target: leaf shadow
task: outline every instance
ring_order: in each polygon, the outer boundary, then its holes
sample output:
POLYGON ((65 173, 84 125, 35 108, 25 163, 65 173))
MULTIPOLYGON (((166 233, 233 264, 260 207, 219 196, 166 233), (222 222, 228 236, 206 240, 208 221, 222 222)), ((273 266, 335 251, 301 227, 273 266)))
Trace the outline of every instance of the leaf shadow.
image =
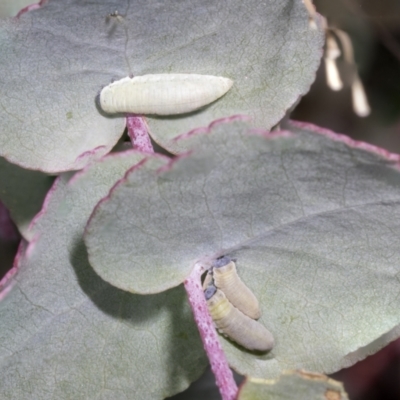
POLYGON ((74 269, 79 285, 89 298, 101 311, 118 320, 126 326, 130 326, 134 329, 145 329, 152 330, 152 324, 156 321, 162 320, 163 325, 163 332, 157 335, 157 342, 163 343, 163 348, 158 350, 167 355, 159 358, 166 360, 166 369, 169 375, 168 391, 177 393, 182 390, 182 381, 191 382, 199 377, 203 373, 203 368, 194 368, 189 366, 203 364, 206 368, 207 362, 201 343, 199 334, 186 298, 186 294, 182 285, 158 294, 146 295, 133 294, 113 286, 101 278, 89 264, 86 247, 82 239, 76 241, 71 252, 70 262, 74 269))
MULTIPOLYGON (((157 294, 143 295, 131 293, 118 288, 103 280, 95 271, 89 263, 86 247, 82 239, 79 239, 74 245, 70 258, 70 262, 74 269, 79 284, 82 289, 96 306, 105 313, 113 317, 135 323, 150 319, 160 312, 162 308, 173 309, 175 305, 176 301, 172 302, 168 300, 167 292, 157 294)), ((183 298, 179 299, 182 303, 183 298)))

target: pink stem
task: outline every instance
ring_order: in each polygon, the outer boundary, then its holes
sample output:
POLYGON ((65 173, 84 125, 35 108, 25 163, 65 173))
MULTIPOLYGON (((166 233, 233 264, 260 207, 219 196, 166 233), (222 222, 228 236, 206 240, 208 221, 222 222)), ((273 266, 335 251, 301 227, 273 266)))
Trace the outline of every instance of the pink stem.
POLYGON ((148 127, 144 117, 138 115, 132 114, 127 114, 126 119, 127 126, 128 130, 128 134, 131 140, 132 145, 135 150, 141 151, 147 153, 155 153, 148 133, 148 127))
POLYGON ((203 345, 210 362, 212 370, 215 376, 217 385, 223 400, 232 400, 236 399, 238 389, 233 377, 232 371, 230 369, 225 354, 222 349, 218 336, 211 317, 208 311, 207 305, 201 284, 201 274, 205 271, 205 267, 197 263, 192 272, 184 282, 185 289, 188 295, 188 299, 193 313, 195 321, 199 330, 203 345))

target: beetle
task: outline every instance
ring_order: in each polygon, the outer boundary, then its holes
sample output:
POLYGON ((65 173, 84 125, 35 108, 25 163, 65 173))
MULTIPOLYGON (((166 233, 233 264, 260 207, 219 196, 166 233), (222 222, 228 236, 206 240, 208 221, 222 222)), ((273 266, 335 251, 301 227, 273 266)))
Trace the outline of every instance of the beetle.
POLYGON ((242 312, 253 319, 259 319, 261 315, 261 312, 258 300, 252 291, 246 286, 238 275, 235 262, 230 257, 224 256, 214 261, 212 265, 213 266, 212 271, 213 281, 216 287, 224 292, 225 295, 232 304, 242 312))
POLYGON ((209 311, 216 327, 220 333, 226 336, 242 346, 252 351, 258 351, 265 352, 271 350, 274 345, 274 338, 270 331, 261 324, 243 313, 231 304, 228 300, 223 291, 210 284, 205 291, 205 295, 209 311))
POLYGON ((102 89, 99 95, 99 104, 102 110, 107 113, 124 113, 165 115, 175 115, 187 113, 194 111, 216 100, 222 96, 232 87, 233 83, 231 79, 219 76, 204 75, 196 74, 149 74, 144 76, 126 77, 112 83, 102 89))
POLYGON ((118 10, 115 10, 115 11, 107 15, 106 20, 107 23, 113 19, 114 19, 119 22, 124 22, 124 16, 120 14, 118 10))

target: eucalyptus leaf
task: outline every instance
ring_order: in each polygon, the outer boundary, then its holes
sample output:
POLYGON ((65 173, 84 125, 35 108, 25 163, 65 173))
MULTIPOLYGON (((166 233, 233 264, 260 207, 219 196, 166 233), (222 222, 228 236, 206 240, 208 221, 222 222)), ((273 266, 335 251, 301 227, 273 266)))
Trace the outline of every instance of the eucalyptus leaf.
POLYGON ((20 10, 29 5, 33 4, 32 0, 2 0, 0 3, 0 17, 3 18, 12 16, 16 16, 20 10))
POLYGON ((0 51, 2 55, 0 62, 0 85, 2 89, 0 116, 2 121, 0 135, 0 153, 11 162, 26 168, 40 170, 53 173, 62 171, 79 169, 110 151, 122 134, 125 127, 125 121, 121 118, 104 118, 96 107, 95 98, 102 86, 109 81, 114 68, 124 68, 125 60, 115 56, 114 47, 122 46, 125 39, 118 36, 111 40, 105 20, 106 15, 118 5, 114 2, 104 3, 85 2, 69 0, 55 0, 47 3, 38 9, 24 13, 17 19, 3 20, 0 29, 0 51), (104 59, 109 60, 110 71, 106 72, 104 65, 104 59))
POLYGON ((70 0, 51 0, 39 9, 22 14, 17 20, 5 20, 0 27, 0 85, 2 89, 0 116, 2 121, 0 135, 0 154, 12 162, 27 168, 53 172, 79 169, 108 152, 120 137, 125 126, 125 117, 106 117, 96 105, 95 99, 101 88, 109 84, 112 79, 119 79, 129 75, 141 75, 155 73, 190 73, 225 76, 234 80, 234 86, 223 98, 201 110, 178 117, 148 118, 150 132, 156 142, 173 152, 182 150, 172 138, 200 126, 205 126, 215 119, 236 114, 246 114, 252 117, 256 126, 268 128, 276 124, 313 82, 322 52, 323 31, 310 29, 307 12, 301 0, 281 0, 270 2, 232 0, 218 1, 166 1, 160 2, 113 0, 94 2, 70 0))
POLYGON ((196 261, 207 264, 216 257, 226 254, 236 259, 238 274, 259 299, 263 315, 260 320, 274 335, 276 344, 270 353, 254 354, 224 339, 223 346, 231 364, 238 372, 256 377, 275 377, 283 370, 303 368, 313 371, 329 373, 349 365, 366 356, 371 349, 375 351, 399 335, 400 311, 398 295, 399 289, 400 253, 398 242, 400 234, 400 187, 399 156, 383 152, 364 144, 358 145, 335 134, 308 127, 291 127, 291 131, 272 134, 249 134, 249 127, 242 123, 221 123, 214 126, 208 135, 192 135, 183 141, 192 151, 176 160, 166 168, 155 171, 151 157, 127 175, 96 208, 88 225, 85 238, 91 264, 98 274, 114 286, 136 293, 156 293, 178 285, 187 277, 196 261))
POLYGON ((54 178, 38 171, 29 171, 8 162, 4 158, 0 157, 0 199, 7 207, 14 222, 23 236, 28 239, 27 234, 28 227, 33 218, 40 210, 45 197, 54 179, 54 178))
POLYGON ((64 175, 56 181, 45 209, 29 232, 35 239, 20 251, 17 274, 9 283, 7 296, 0 302, 0 398, 18 400, 45 399, 161 399, 183 390, 203 372, 206 360, 183 288, 179 287, 161 294, 149 296, 134 295, 117 289, 102 280, 89 265, 82 237, 84 226, 94 206, 117 180, 121 179, 126 170, 141 161, 143 155, 132 152, 110 155, 69 179, 71 175, 64 175))

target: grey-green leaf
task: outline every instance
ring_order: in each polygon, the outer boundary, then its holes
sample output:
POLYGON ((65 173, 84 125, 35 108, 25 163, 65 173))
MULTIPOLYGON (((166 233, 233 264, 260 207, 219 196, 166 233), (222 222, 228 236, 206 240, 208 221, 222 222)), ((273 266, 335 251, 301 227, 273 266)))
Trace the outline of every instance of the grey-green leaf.
POLYGON ((8 162, 4 158, 0 157, 0 199, 8 209, 13 220, 22 235, 27 238, 28 227, 34 216, 39 212, 45 197, 54 179, 54 178, 38 171, 34 171, 26 170, 8 162))
POLYGON ((208 1, 161 2, 113 0, 98 2, 79 2, 71 0, 52 0, 37 10, 25 13, 16 20, 5 21, 0 27, 0 84, 2 91, 0 102, 0 153, 10 161, 27 168, 53 172, 79 169, 108 152, 121 135, 125 124, 124 117, 107 117, 96 107, 95 99, 100 90, 112 80, 131 75, 141 75, 153 73, 191 73, 225 76, 234 80, 234 86, 224 97, 202 110, 178 117, 148 118, 149 127, 154 140, 171 151, 182 150, 172 138, 200 126, 206 126, 215 119, 238 114, 249 114, 257 126, 268 128, 276 124, 313 82, 322 52, 323 31, 310 29, 306 10, 301 0, 280 0, 272 2, 229 0, 222 2, 208 1))
POLYGON ((68 180, 69 176, 63 176, 57 181, 45 210, 30 232, 36 239, 19 254, 18 273, 4 290, 11 290, 0 303, 0 398, 13 400, 94 399, 161 399, 183 390, 202 373, 206 363, 200 340, 182 286, 161 294, 149 296, 133 295, 115 288, 102 280, 88 264, 86 251, 82 239, 83 229, 93 207, 123 175, 127 169, 139 162, 144 157, 136 152, 108 156, 68 180))
POLYGON ((2 0, 0 3, 0 17, 3 18, 12 16, 16 16, 20 10, 32 4, 33 4, 32 0, 2 0))
POLYGON ((54 0, 47 3, 39 9, 25 13, 17 19, 3 21, 0 27, 0 84, 2 91, 0 102, 0 117, 2 121, 0 132, 0 153, 11 162, 26 168, 54 173, 62 171, 80 169, 95 159, 109 152, 118 140, 124 130, 125 122, 123 118, 104 118, 96 108, 95 97, 104 84, 108 83, 111 72, 105 72, 104 59, 108 58, 110 67, 124 68, 125 60, 112 56, 114 47, 119 45, 118 38, 112 42, 107 34, 105 16, 113 6, 109 4, 54 0))
POLYGON ((258 377, 275 376, 285 369, 303 368, 314 371, 328 373, 350 365, 399 336, 400 312, 399 293, 400 249, 400 173, 397 164, 400 158, 316 129, 292 127, 290 131, 266 136, 249 134, 247 124, 215 124, 209 135, 192 135, 184 145, 193 148, 192 153, 178 158, 169 168, 155 172, 150 160, 129 174, 96 209, 88 226, 85 239, 91 263, 100 276, 115 286, 137 293, 155 293, 180 284, 189 274, 196 261, 206 262, 223 254, 236 258, 238 274, 260 301, 262 315, 260 322, 273 333, 276 343, 272 351, 264 355, 255 355, 222 338, 223 344, 231 365, 239 372, 258 377))

